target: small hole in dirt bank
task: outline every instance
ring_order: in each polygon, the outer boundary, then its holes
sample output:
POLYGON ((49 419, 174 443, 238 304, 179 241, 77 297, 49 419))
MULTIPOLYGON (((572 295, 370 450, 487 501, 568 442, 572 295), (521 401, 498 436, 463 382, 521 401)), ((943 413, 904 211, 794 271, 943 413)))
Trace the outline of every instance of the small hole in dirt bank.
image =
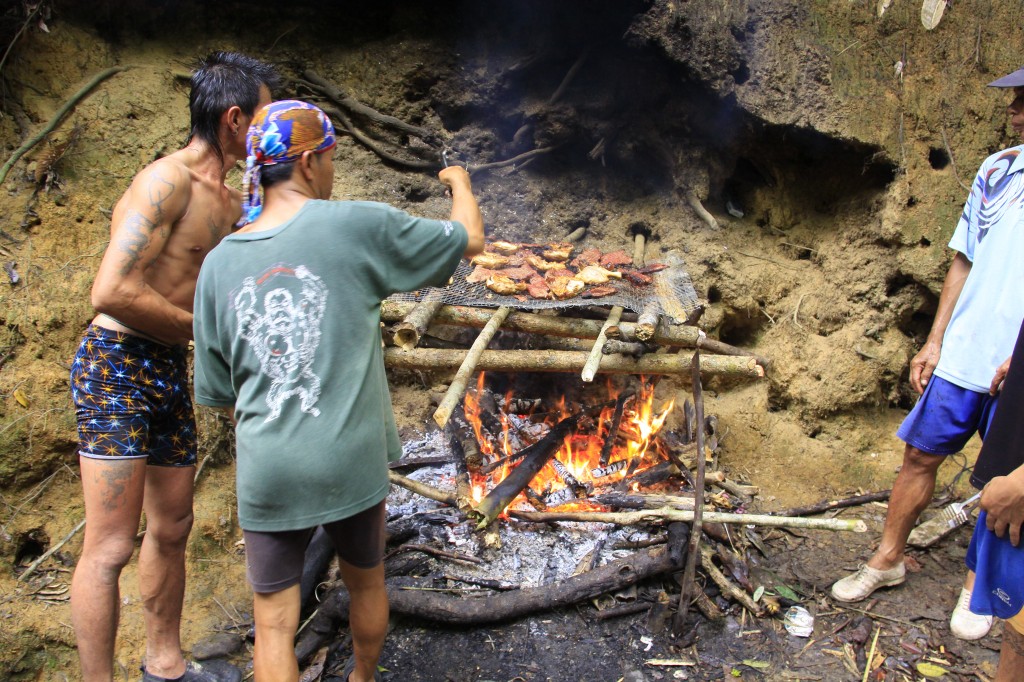
POLYGON ((406 200, 415 203, 421 203, 425 201, 430 197, 430 193, 421 187, 411 187, 406 191, 405 196, 406 200))
POLYGON ((735 71, 731 72, 735 82, 738 85, 742 85, 748 81, 750 77, 750 72, 746 62, 741 62, 740 66, 735 71))
POLYGON ((631 225, 628 231, 630 236, 634 237, 638 234, 642 234, 648 241, 651 237, 652 233, 650 226, 642 222, 638 222, 631 225))
POLYGON ((911 207, 915 206, 918 202, 917 198, 913 196, 909 196, 907 200, 906 205, 907 207, 911 207))
POLYGON ((16 539, 17 549, 15 553, 15 558, 14 562, 16 566, 24 563, 28 563, 42 555, 48 547, 50 542, 47 534, 41 529, 34 529, 20 535, 16 539))
POLYGON ((927 247, 931 245, 931 241, 925 237, 922 236, 919 241, 920 246, 925 247, 927 247))
POLYGON ((948 153, 942 148, 934 147, 930 148, 928 157, 931 167, 936 170, 941 170, 946 168, 950 163, 950 158, 948 153))
POLYGON ((709 303, 716 303, 722 301, 722 295, 720 290, 715 286, 713 285, 708 288, 707 297, 709 303))

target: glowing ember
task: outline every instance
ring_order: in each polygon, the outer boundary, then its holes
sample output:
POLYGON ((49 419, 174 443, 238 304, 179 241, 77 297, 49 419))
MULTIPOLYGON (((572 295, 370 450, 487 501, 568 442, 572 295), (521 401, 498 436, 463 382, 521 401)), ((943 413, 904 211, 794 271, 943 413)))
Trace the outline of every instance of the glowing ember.
MULTIPOLYGON (((674 406, 674 401, 668 401, 659 410, 655 408, 654 385, 641 378, 641 385, 635 396, 625 400, 622 416, 615 434, 607 433, 613 422, 614 406, 605 406, 597 420, 564 439, 555 456, 532 480, 526 492, 518 497, 511 506, 530 497, 536 503, 541 500, 548 506, 570 505, 569 508, 590 508, 596 505, 584 499, 593 488, 619 482, 623 477, 645 469, 667 458, 663 445, 656 437, 674 406), (602 467, 601 451, 609 437, 612 443, 611 455, 602 467)), ((500 422, 502 434, 494 441, 483 425, 479 396, 484 394, 484 373, 480 373, 476 390, 465 396, 464 410, 486 462, 506 461, 488 474, 473 473, 472 486, 473 504, 479 503, 491 488, 505 478, 515 463, 511 433, 521 437, 536 422, 527 415, 506 414, 503 410, 493 417, 500 422)), ((563 395, 554 411, 545 415, 543 428, 532 438, 527 438, 519 450, 542 437, 553 425, 570 414, 563 395)), ((618 393, 609 381, 607 388, 609 399, 614 403, 618 393)), ((513 395, 506 394, 503 405, 513 404, 513 395)))

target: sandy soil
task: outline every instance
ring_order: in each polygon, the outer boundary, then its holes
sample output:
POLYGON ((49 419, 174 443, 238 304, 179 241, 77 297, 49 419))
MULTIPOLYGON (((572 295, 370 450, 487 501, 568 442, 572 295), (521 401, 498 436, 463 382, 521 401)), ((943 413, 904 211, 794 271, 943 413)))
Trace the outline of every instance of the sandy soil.
MULTIPOLYGON (((903 449, 893 431, 915 398, 906 383, 907 365, 927 330, 949 254, 945 251, 972 171, 988 152, 1008 144, 1001 102, 981 89, 987 74, 1018 66, 989 24, 953 10, 936 32, 924 33, 910 7, 895 6, 880 20, 861 2, 832 8, 820 3, 740 3, 695 17, 707 3, 637 3, 590 14, 530 7, 536 24, 503 4, 490 17, 468 13, 449 22, 413 3, 390 3, 327 25, 301 2, 287 23, 254 10, 244 33, 222 15, 190 5, 148 12, 140 3, 102 3, 88 17, 66 6, 48 22, 49 33, 30 25, 2 70, 8 91, 0 136, 10 154, 93 75, 113 65, 132 66, 102 83, 11 170, 0 198, 0 256, 14 263, 22 281, 0 292, 0 554, 0 675, 19 680, 77 680, 68 607, 61 594, 81 544, 74 536, 32 581, 16 582, 19 569, 70 532, 82 517, 66 371, 78 337, 91 315, 87 293, 108 237, 109 210, 138 168, 182 143, 187 129, 187 85, 180 77, 196 57, 218 48, 238 48, 277 62, 291 80, 309 66, 379 110, 437 131, 470 164, 500 159, 558 142, 558 150, 533 161, 477 174, 473 180, 492 236, 509 239, 559 239, 577 226, 588 226, 586 245, 623 249, 633 228, 649 232, 654 253, 681 250, 706 311, 699 323, 709 334, 773 359, 767 378, 754 384, 708 382, 705 410, 718 416, 723 430, 721 465, 732 477, 760 486, 759 507, 773 509, 890 486, 903 449), (550 97, 589 43, 597 46, 557 102, 550 97), (703 200, 722 228, 713 232, 688 207, 691 191, 703 200), (173 39, 158 30, 170 18, 184 22, 190 39, 173 39), (726 200, 743 207, 743 218, 727 213, 726 200), (899 58, 908 64, 902 78, 892 76, 899 58)), ((230 455, 211 459, 199 478, 184 632, 189 643, 245 618, 249 608, 235 518, 230 455)), ((439 631, 400 624, 384 658, 398 679, 442 679, 425 670, 449 670, 447 679, 584 679, 580 671, 551 672, 560 649, 531 644, 537 624, 530 620, 492 632, 527 647, 529 654, 487 643, 491 630, 439 631), (428 669, 414 652, 446 652, 428 669)), ((346 135, 339 141, 334 199, 378 199, 430 217, 446 215, 444 192, 429 175, 389 165, 346 135)), ((923 628, 964 654, 965 665, 992 666, 990 650, 951 643, 941 615, 952 605, 965 534, 920 559, 921 579, 881 600, 878 612, 899 619, 938 592, 923 628)), ((819 590, 867 555, 872 537, 779 537, 775 542, 787 577, 819 590)), ((639 622, 612 621, 583 629, 572 612, 552 616, 551 629, 587 641, 608 679, 642 666, 639 622)), ((429 428, 430 390, 447 377, 406 374, 393 376, 393 402, 402 432, 411 436, 429 428)), ((133 564, 125 571, 119 662, 132 680, 142 653, 139 600, 133 564)), ((702 625, 700 643, 723 665, 742 660, 748 640, 702 625)), ((795 654, 771 620, 754 625, 781 659, 795 654)), ((960 462, 943 467, 940 485, 967 492, 960 462)), ((377 130, 378 141, 403 154, 422 143, 377 130)), ((1020 11, 988 4, 980 16, 1010 26, 1020 11)), ((841 664, 819 654, 822 679, 842 679, 841 664)), ((217 452, 214 422, 204 414, 204 453, 217 452)), ((308 97, 313 91, 292 80, 285 95, 308 97)), ((667 397, 686 385, 666 380, 661 389, 667 397)), ((964 452, 963 463, 973 462, 977 441, 964 452)))

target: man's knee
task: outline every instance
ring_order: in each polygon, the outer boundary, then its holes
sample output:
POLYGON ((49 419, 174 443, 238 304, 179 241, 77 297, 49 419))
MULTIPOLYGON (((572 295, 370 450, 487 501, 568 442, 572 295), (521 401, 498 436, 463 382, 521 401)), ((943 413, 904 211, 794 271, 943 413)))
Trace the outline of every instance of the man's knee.
POLYGON ((134 537, 110 536, 89 542, 83 548, 83 552, 79 561, 79 565, 87 565, 97 572, 96 579, 101 580, 105 579, 116 582, 122 570, 130 560, 134 551, 134 537))
POLYGON ((155 542, 161 549, 168 550, 184 549, 194 522, 194 514, 190 511, 185 515, 172 518, 163 518, 147 517, 146 537, 148 541, 155 542))
POLYGON ((913 446, 907 445, 904 452, 903 465, 903 470, 911 473, 934 474, 945 460, 945 456, 932 454, 924 452, 913 446))

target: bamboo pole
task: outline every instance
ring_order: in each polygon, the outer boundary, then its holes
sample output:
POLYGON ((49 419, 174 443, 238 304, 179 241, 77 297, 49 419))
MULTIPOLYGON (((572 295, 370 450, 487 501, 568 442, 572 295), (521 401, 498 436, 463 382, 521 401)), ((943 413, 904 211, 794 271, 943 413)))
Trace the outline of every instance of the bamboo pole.
POLYGON ((494 312, 490 320, 482 330, 465 356, 441 403, 432 416, 439 427, 443 428, 450 417, 452 411, 464 394, 481 356, 499 328, 511 311, 511 307, 503 306, 494 312))
MULTIPOLYGON (((600 366, 604 354, 603 351, 609 328, 619 328, 619 322, 625 309, 621 306, 613 306, 610 311, 608 317, 600 329, 581 374, 582 382, 587 383, 592 382, 600 366)), ((634 250, 632 258, 634 266, 641 266, 644 260, 645 238, 643 232, 637 232, 634 236, 634 250)))
POLYGON ((602 350, 607 338, 607 329, 612 326, 618 325, 623 309, 621 306, 614 306, 611 310, 584 364, 581 374, 582 381, 585 383, 591 383, 596 375, 603 357, 604 357, 602 350))
POLYGON ((418 345, 420 339, 427 329, 432 319, 444 304, 442 300, 425 300, 419 302, 402 321, 395 325, 392 329, 395 344, 404 350, 410 350, 418 345))
POLYGON ((390 482, 406 489, 423 497, 454 507, 458 507, 456 496, 453 494, 444 492, 433 487, 408 478, 393 471, 389 470, 388 474, 390 482))
MULTIPOLYGON (((503 325, 503 330, 580 339, 596 339, 605 324, 600 320, 555 317, 520 311, 511 312, 503 325)), ((660 325, 650 341, 659 345, 688 348, 700 347, 708 352, 720 355, 754 356, 750 351, 716 340, 707 338, 705 333, 695 326, 685 325, 660 325)), ((453 306, 445 305, 438 311, 433 323, 457 326, 482 328, 490 320, 492 313, 490 309, 465 306, 453 306)), ((416 303, 385 300, 381 307, 381 319, 386 323, 400 322, 413 308, 416 303)), ((634 339, 636 323, 623 322, 618 325, 624 339, 634 339)), ((769 364, 768 359, 757 357, 758 363, 765 366, 769 364)))
MULTIPOLYGON (((509 515, 525 521, 538 522, 563 521, 575 522, 608 523, 619 525, 634 525, 651 522, 669 522, 674 521, 693 522, 694 511, 661 508, 654 510, 645 510, 626 512, 540 512, 510 511, 509 515)), ((774 527, 799 528, 817 530, 848 531, 862 533, 867 531, 867 524, 859 519, 830 519, 774 516, 763 514, 741 514, 721 512, 703 512, 703 521, 710 523, 722 523, 774 527)))
MULTIPOLYGON (((580 372, 587 359, 587 353, 574 351, 532 350, 528 351, 482 351, 474 368, 479 371, 524 372, 580 372)), ((606 356, 599 370, 606 374, 659 375, 685 375, 689 373, 689 364, 694 353, 685 351, 677 354, 648 354, 640 358, 614 355, 606 356)), ((389 348, 384 351, 385 366, 397 369, 448 369, 459 367, 466 357, 466 351, 445 349, 415 349, 407 352, 396 348, 389 348)), ((760 378, 764 376, 764 370, 753 357, 701 355, 701 373, 707 376, 722 376, 760 378)))

